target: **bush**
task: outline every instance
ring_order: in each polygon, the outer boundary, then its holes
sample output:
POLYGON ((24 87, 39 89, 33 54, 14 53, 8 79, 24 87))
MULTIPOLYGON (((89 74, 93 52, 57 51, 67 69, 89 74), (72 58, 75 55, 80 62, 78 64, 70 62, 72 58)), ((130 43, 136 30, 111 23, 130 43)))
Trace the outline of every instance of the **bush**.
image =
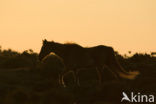
POLYGON ((27 67, 32 67, 36 66, 37 60, 37 55, 38 57, 37 53, 35 53, 31 50, 27 50, 22 53, 17 52, 15 51, 11 51, 13 50, 10 49, 6 50, 0 51, 0 68, 12 68, 27 67))

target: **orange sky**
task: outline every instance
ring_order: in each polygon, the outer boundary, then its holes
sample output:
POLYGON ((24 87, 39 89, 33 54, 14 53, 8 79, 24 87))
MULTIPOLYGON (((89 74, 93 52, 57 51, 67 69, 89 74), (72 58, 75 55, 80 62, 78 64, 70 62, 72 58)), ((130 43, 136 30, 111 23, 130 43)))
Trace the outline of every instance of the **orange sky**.
POLYGON ((59 42, 63 42, 70 41, 76 42, 84 46, 93 46, 101 44, 106 45, 112 46, 116 50, 122 53, 126 53, 130 50, 133 52, 147 52, 156 51, 156 0, 0 0, 0 44, 4 49, 11 48, 15 50, 22 51, 30 48, 39 53, 40 48, 42 44, 42 39, 46 38, 48 40, 54 40, 59 42))

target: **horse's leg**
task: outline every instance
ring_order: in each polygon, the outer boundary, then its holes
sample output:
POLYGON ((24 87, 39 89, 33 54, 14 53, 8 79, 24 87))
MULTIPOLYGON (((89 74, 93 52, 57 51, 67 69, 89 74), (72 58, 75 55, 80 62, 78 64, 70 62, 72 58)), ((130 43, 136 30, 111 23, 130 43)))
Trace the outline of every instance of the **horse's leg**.
POLYGON ((76 76, 75 71, 72 71, 74 80, 74 85, 76 82, 76 76))
POLYGON ((61 72, 60 77, 59 81, 60 79, 60 84, 64 87, 66 87, 64 81, 64 73, 62 73, 61 72))
POLYGON ((102 85, 102 81, 103 83, 102 78, 102 72, 100 68, 98 67, 96 67, 97 72, 99 80, 98 78, 99 82, 99 84, 102 85))
POLYGON ((76 70, 76 82, 78 86, 80 86, 79 77, 79 72, 80 71, 76 70))
POLYGON ((112 71, 110 67, 106 65, 104 65, 103 68, 105 68, 110 72, 112 73, 114 77, 118 80, 119 78, 117 73, 113 71, 112 71))
POLYGON ((80 86, 79 78, 78 71, 79 70, 74 70, 73 73, 74 78, 74 82, 79 86, 80 86))
POLYGON ((65 88, 66 86, 64 82, 64 78, 65 74, 66 74, 70 71, 66 70, 62 73, 61 74, 59 80, 60 78, 60 84, 64 86, 65 88))
POLYGON ((61 74, 59 74, 59 84, 61 85, 62 84, 61 81, 61 74))

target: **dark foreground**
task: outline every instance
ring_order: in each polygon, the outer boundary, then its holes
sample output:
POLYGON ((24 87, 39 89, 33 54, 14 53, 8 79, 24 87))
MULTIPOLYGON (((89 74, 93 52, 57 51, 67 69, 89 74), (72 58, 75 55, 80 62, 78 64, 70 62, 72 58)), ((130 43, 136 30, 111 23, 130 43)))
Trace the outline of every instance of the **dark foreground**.
MULTIPOLYGON (((106 70, 103 75, 104 77, 104 82, 103 86, 99 87, 97 80, 97 77, 96 72, 94 69, 90 69, 83 71, 80 72, 80 81, 81 86, 79 87, 74 84, 72 74, 69 74, 65 76, 65 81, 67 85, 65 88, 59 85, 57 79, 57 75, 51 73, 54 71, 50 71, 52 72, 35 69, 24 69, 20 68, 22 69, 1 69, 0 74, 0 104, 121 104, 122 93, 123 91, 129 94, 132 92, 136 93, 136 95, 139 91, 141 94, 152 95, 156 95, 156 70, 144 69, 139 77, 132 81, 124 80, 120 81, 114 80, 113 76, 106 70), (87 74, 90 73, 92 74, 87 74)), ((127 102, 122 103, 126 104, 127 102)))
MULTIPOLYGON (((126 79, 119 80, 115 80, 111 73, 105 69, 103 72, 103 85, 99 86, 97 78, 97 74, 95 69, 89 69, 82 71, 81 70, 79 74, 80 80, 80 87, 76 86, 73 80, 72 72, 65 76, 65 80, 67 87, 63 87, 58 84, 58 74, 62 70, 61 65, 55 56, 45 67, 38 66, 37 59, 37 54, 33 53, 32 51, 28 52, 19 53, 10 51, 11 50, 5 51, 0 51, 0 104, 121 104, 121 100, 123 96, 121 92, 124 92, 130 97, 131 92, 139 96, 144 95, 149 95, 153 95, 156 97, 156 57, 146 54, 136 54, 131 57, 127 58, 123 58, 123 57, 119 55, 117 56, 121 64, 125 69, 136 70, 140 71, 140 75, 134 80, 124 80, 126 79)), ((136 102, 125 102, 124 100, 123 104, 133 104, 136 102)), ((139 103, 141 104, 151 104, 148 102, 146 103, 144 98, 144 102, 139 103)), ((154 99, 156 103, 156 98, 154 99)))

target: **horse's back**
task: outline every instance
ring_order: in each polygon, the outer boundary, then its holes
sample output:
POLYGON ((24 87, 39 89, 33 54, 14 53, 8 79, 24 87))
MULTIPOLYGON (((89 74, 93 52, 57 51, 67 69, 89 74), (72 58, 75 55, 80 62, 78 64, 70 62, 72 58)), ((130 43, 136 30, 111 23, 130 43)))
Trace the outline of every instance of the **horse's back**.
POLYGON ((101 45, 98 46, 86 48, 86 51, 90 54, 91 58, 92 56, 95 61, 96 59, 95 63, 98 64, 102 65, 108 62, 108 61, 110 57, 110 56, 114 54, 114 51, 112 47, 101 45))
POLYGON ((64 56, 64 61, 68 67, 69 66, 70 68, 74 68, 78 67, 76 68, 90 66, 95 62, 93 60, 83 47, 77 44, 65 44, 64 47, 64 54, 63 58, 64 56))

